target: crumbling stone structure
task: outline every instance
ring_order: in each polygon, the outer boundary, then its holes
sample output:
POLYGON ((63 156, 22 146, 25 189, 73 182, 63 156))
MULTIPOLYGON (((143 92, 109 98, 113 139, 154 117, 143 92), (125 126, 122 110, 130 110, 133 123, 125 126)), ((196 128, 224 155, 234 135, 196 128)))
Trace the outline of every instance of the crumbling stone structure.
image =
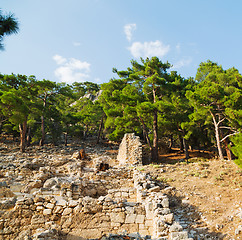
POLYGON ((120 145, 118 154, 117 159, 119 161, 120 165, 142 165, 142 145, 140 141, 140 138, 133 133, 126 133, 124 136, 122 141, 120 145))
MULTIPOLYGON (((39 239, 43 235, 51 237, 43 239, 62 239, 58 234, 83 237, 85 239, 97 239, 108 233, 116 234, 125 231, 128 233, 133 233, 138 232, 142 239, 161 239, 165 240, 172 239, 188 239, 188 233, 184 231, 179 223, 174 222, 174 217, 169 207, 169 200, 167 195, 161 191, 166 187, 160 183, 154 182, 150 176, 139 171, 123 168, 122 170, 118 169, 110 169, 105 172, 96 173, 97 177, 96 183, 99 181, 101 183, 108 179, 111 181, 125 176, 129 176, 125 180, 129 182, 129 187, 112 189, 107 190, 107 194, 99 197, 81 196, 77 199, 73 199, 74 195, 70 194, 53 193, 45 191, 36 192, 32 197, 14 198, 1 202, 1 209, 6 211, 2 217, 2 221, 0 225, 0 239, 19 239, 16 237, 22 235, 28 225, 28 232, 24 232, 29 234, 29 239, 39 239), (13 217, 17 217, 17 221, 12 221, 13 217)), ((66 185, 67 192, 71 192, 71 185, 66 185)), ((92 188, 98 188, 98 184, 93 184, 92 188)), ((85 182, 87 188, 92 182, 85 182)))

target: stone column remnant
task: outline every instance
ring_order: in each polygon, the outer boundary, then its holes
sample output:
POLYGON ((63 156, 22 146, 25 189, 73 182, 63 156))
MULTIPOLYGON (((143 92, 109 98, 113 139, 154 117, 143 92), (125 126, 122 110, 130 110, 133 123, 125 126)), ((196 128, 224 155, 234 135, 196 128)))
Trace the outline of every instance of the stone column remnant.
POLYGON ((132 165, 142 165, 142 144, 141 144, 139 136, 135 136, 135 134, 133 133, 126 133, 123 138, 121 143, 119 147, 119 151, 118 153, 117 160, 118 160, 120 165, 127 165, 125 166, 132 165))

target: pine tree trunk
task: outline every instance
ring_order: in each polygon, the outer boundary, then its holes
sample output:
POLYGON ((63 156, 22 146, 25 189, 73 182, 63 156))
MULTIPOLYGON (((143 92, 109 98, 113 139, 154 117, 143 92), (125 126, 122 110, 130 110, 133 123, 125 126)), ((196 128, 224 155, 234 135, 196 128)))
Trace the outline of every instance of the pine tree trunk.
POLYGON ((45 130, 44 121, 44 117, 42 114, 41 119, 41 132, 42 134, 41 139, 39 143, 39 146, 43 146, 44 145, 45 137, 45 130))
POLYGON ((27 128, 27 120, 25 121, 21 124, 19 124, 20 138, 20 151, 23 152, 25 151, 26 144, 25 140, 27 128))
POLYGON ((65 146, 67 146, 67 138, 68 134, 66 133, 64 134, 65 142, 65 146))
POLYGON ((26 140, 26 143, 27 147, 30 146, 31 140, 31 129, 29 126, 28 129, 26 140))
POLYGON ((186 139, 183 137, 183 143, 185 155, 185 159, 189 159, 190 158, 189 155, 187 143, 186 139))
POLYGON ((84 130, 83 140, 86 140, 88 133, 89 129, 88 126, 86 126, 86 130, 84 130))
POLYGON ((215 129, 215 135, 218 152, 220 161, 221 160, 224 160, 223 153, 222 154, 222 149, 220 141, 219 128, 219 124, 223 121, 219 121, 217 122, 214 114, 210 111, 210 113, 212 116, 215 129))
POLYGON ((217 146, 219 157, 220 160, 224 160, 223 153, 222 154, 222 149, 220 141, 219 130, 217 123, 215 126, 215 134, 217 146))
POLYGON ((173 144, 173 135, 171 133, 170 138, 169 149, 169 153, 171 153, 173 144))
POLYGON ((180 134, 179 136, 180 146, 180 152, 184 152, 184 147, 183 138, 180 134))
POLYGON ((143 130, 144 138, 145 138, 147 143, 150 150, 151 152, 152 150, 152 145, 151 147, 150 137, 149 139, 147 128, 142 118, 140 117, 139 117, 141 121, 143 130))
POLYGON ((230 151, 228 144, 229 146, 229 142, 227 137, 224 141, 226 153, 227 154, 227 158, 228 160, 232 160, 232 156, 231 149, 230 151))
POLYGON ((152 157, 152 161, 157 162, 158 162, 158 130, 157 115, 157 110, 155 110, 154 114, 153 118, 154 116, 153 123, 153 136, 154 134, 153 142, 152 157))

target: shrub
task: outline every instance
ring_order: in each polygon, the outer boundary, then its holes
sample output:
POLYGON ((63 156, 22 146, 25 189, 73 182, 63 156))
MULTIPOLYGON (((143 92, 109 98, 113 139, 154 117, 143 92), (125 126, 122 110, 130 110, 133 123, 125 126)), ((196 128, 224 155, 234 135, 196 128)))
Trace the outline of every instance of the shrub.
POLYGON ((233 161, 241 168, 242 168, 242 135, 241 133, 237 135, 236 135, 231 138, 231 142, 232 141, 234 145, 231 148, 231 149, 233 153, 237 158, 237 159, 233 161))

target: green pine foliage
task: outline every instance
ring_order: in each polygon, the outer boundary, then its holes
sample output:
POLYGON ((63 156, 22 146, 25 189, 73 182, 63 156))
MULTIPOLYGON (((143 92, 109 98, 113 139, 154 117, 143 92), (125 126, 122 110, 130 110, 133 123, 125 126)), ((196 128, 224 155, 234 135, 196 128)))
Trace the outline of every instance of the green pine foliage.
POLYGON ((241 133, 237 135, 232 137, 231 140, 233 142, 233 146, 231 148, 232 151, 237 158, 237 159, 233 161, 241 168, 242 168, 242 135, 241 133))
POLYGON ((96 136, 98 143, 101 136, 113 141, 121 141, 124 134, 133 132, 138 135, 147 146, 153 161, 158 161, 158 154, 159 146, 163 147, 168 138, 177 146, 185 150, 186 158, 189 158, 188 145, 196 149, 210 150, 217 146, 220 158, 224 159, 225 147, 232 145, 231 150, 237 158, 236 163, 241 166, 241 161, 242 91, 242 76, 235 67, 225 70, 220 66, 212 61, 202 62, 199 66, 195 79, 191 78, 186 79, 174 71, 169 71, 171 64, 162 62, 156 56, 138 61, 131 60, 131 66, 124 70, 119 71, 114 68, 113 72, 117 76, 101 86, 93 82, 74 83, 70 85, 63 83, 57 83, 47 79, 39 80, 34 76, 27 76, 18 74, 5 75, 0 73, 0 132, 11 135, 19 134, 20 144, 20 149, 24 151, 25 147, 29 144, 43 144, 48 143, 59 144, 67 136, 85 139, 89 136, 96 136), (101 89, 102 93, 97 100, 93 98, 101 89))

